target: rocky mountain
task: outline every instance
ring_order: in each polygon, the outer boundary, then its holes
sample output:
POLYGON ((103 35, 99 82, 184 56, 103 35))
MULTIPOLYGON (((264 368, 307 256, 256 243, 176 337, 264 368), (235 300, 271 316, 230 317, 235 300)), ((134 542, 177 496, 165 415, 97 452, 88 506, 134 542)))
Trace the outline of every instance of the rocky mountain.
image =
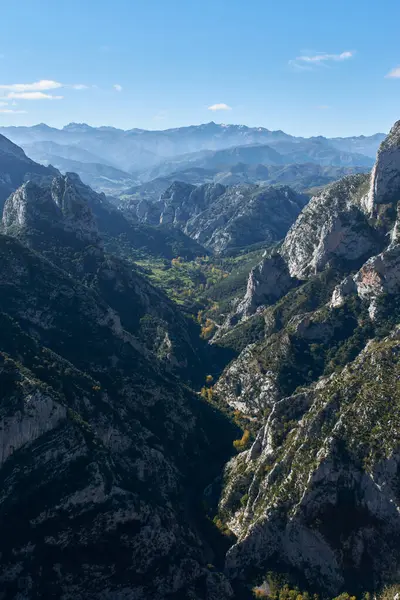
POLYGON ((325 166, 359 166, 370 167, 373 163, 373 158, 362 154, 350 153, 339 149, 331 144, 329 140, 321 136, 320 138, 280 140, 274 143, 273 147, 276 151, 285 156, 285 162, 290 163, 300 163, 311 162, 325 166))
POLYGON ((343 178, 312 199, 305 207, 279 247, 266 253, 261 263, 251 271, 245 297, 235 305, 235 312, 220 326, 213 343, 237 347, 242 353, 228 366, 213 389, 213 397, 261 424, 252 444, 226 465, 218 518, 238 537, 226 555, 226 572, 231 580, 244 581, 269 589, 272 571, 291 584, 331 597, 345 590, 358 594, 397 580, 399 565, 399 461, 400 451, 398 413, 400 364, 398 360, 400 269, 398 234, 400 125, 398 121, 380 147, 372 176, 359 175, 343 178))
POLYGON ((197 333, 177 310, 175 305, 149 284, 131 263, 125 262, 124 258, 112 256, 106 250, 96 220, 96 213, 100 214, 97 195, 81 183, 76 175, 70 174, 63 177, 56 177, 47 185, 28 182, 10 196, 5 205, 3 215, 3 232, 17 238, 27 247, 38 252, 102 297, 118 316, 118 320, 124 329, 134 335, 164 363, 164 368, 173 372, 185 371, 186 380, 190 380, 201 367, 200 361, 201 351, 197 333))
POLYGON ((2 209, 5 200, 13 190, 14 190, 26 180, 33 177, 41 178, 54 175, 57 170, 44 167, 36 163, 27 157, 23 150, 14 144, 8 139, 0 134, 0 209, 2 209))
POLYGON ((166 177, 174 173, 191 169, 198 169, 213 170, 217 172, 225 172, 242 164, 254 167, 272 165, 276 167, 280 165, 313 164, 323 167, 346 167, 361 168, 365 171, 370 169, 373 165, 373 159, 366 156, 342 152, 329 145, 328 141, 323 138, 323 140, 293 140, 277 141, 271 146, 260 145, 250 146, 242 146, 216 151, 204 150, 190 154, 176 157, 165 161, 150 170, 138 174, 141 181, 145 182, 162 177, 166 177))
POLYGON ((226 186, 245 184, 256 184, 264 186, 271 185, 287 185, 296 191, 309 193, 313 189, 323 187, 350 174, 368 172, 369 168, 359 167, 343 167, 323 166, 311 163, 303 164, 271 165, 259 164, 251 165, 243 163, 237 163, 229 167, 206 169, 196 167, 174 172, 168 175, 151 180, 124 190, 121 196, 125 200, 145 199, 152 202, 156 201, 163 192, 176 181, 197 185, 208 183, 219 183, 226 186))
POLYGON ((213 151, 214 150, 202 150, 187 154, 177 156, 163 162, 149 170, 138 174, 141 181, 146 182, 158 178, 167 176, 175 172, 184 171, 188 169, 222 170, 226 170, 230 167, 240 163, 251 165, 263 164, 268 165, 278 165, 286 163, 284 157, 269 146, 262 145, 250 146, 239 146, 231 148, 213 151))
MULTIPOLYGON (((162 256, 171 259, 179 255, 188 258, 205 254, 205 249, 178 230, 173 228, 163 227, 156 228, 143 224, 139 226, 127 218, 106 197, 104 193, 97 193, 88 186, 83 184, 79 176, 73 173, 66 173, 67 181, 73 181, 75 187, 93 212, 101 235, 107 247, 112 251, 130 258, 143 254, 157 257, 162 256)), ((7 196, 27 180, 38 183, 44 182, 50 184, 54 178, 61 174, 53 167, 44 167, 27 158, 22 149, 5 138, 1 138, 3 150, 0 155, 0 167, 4 184, 0 184, 0 203, 1 209, 7 196)))
POLYGON ((228 249, 250 246, 261 242, 269 244, 281 239, 308 199, 294 192, 289 187, 270 188, 245 188, 240 186, 230 188, 218 197, 217 201, 211 204, 202 212, 189 220, 184 229, 185 233, 206 247, 218 253, 228 249))
POLYGON ((84 186, 76 175, 70 174, 43 181, 27 181, 10 196, 5 204, 0 245, 1 306, 0 383, 2 398, 0 409, 0 478, 2 482, 0 521, 4 535, 0 544, 0 587, 3 597, 136 598, 232 598, 233 592, 225 576, 206 565, 215 559, 207 534, 207 525, 198 507, 202 488, 218 474, 218 466, 229 453, 235 427, 176 378, 189 382, 206 366, 201 363, 201 342, 179 309, 129 264, 107 252, 97 223, 112 222, 113 213, 104 197, 84 186))
POLYGON ((375 158, 378 147, 385 138, 387 136, 382 133, 378 133, 371 136, 364 136, 364 135, 345 138, 330 138, 330 144, 334 147, 346 152, 361 154, 375 158))
POLYGON ((38 142, 25 145, 25 150, 30 157, 35 161, 46 166, 51 165, 63 173, 74 172, 78 174, 84 183, 90 186, 94 189, 109 194, 117 193, 136 183, 130 174, 107 164, 103 164, 100 158, 78 147, 70 146, 64 146, 51 142, 38 142))
POLYGON ((49 160, 53 156, 67 160, 83 163, 101 163, 102 159, 97 155, 90 152, 78 145, 70 145, 57 143, 53 141, 31 141, 33 142, 24 144, 26 153, 34 160, 38 162, 49 160))
POLYGON ((278 291, 281 297, 299 280, 303 280, 321 272, 328 266, 345 270, 361 264, 368 257, 384 245, 386 231, 370 222, 364 207, 365 199, 368 195, 370 175, 356 175, 347 177, 327 187, 318 195, 311 199, 289 231, 277 253, 279 261, 275 254, 266 255, 262 263, 250 275, 247 293, 239 308, 245 315, 255 311, 258 304, 262 304, 269 294, 270 285, 276 292, 275 279, 276 273, 285 270, 289 276, 286 280, 286 284, 278 291))
POLYGON ((399 335, 397 331, 380 341, 371 341, 355 360, 342 371, 320 380, 317 384, 275 403, 265 425, 260 429, 252 448, 227 465, 226 476, 228 482, 219 509, 238 538, 238 542, 227 553, 226 570, 231 578, 246 577, 258 571, 261 582, 271 564, 296 575, 298 581, 333 596, 343 589, 350 589, 355 592, 378 587, 382 581, 394 579, 398 568, 399 522, 399 424, 398 419, 399 335))
POLYGON ((146 199, 121 204, 122 209, 137 218, 142 222, 153 224, 167 224, 180 228, 183 232, 203 246, 219 253, 232 248, 239 248, 261 242, 269 244, 282 238, 307 201, 307 197, 297 194, 287 187, 234 186, 227 188, 219 184, 207 184, 199 186, 175 182, 162 194, 156 202, 150 202, 146 199))
MULTIPOLYGON (((232 594, 229 583, 217 572, 211 572, 206 565, 212 558, 206 541, 199 532, 196 510, 196 487, 214 473, 202 471, 205 464, 218 464, 215 457, 229 451, 221 437, 225 423, 213 410, 164 372, 153 355, 148 355, 137 338, 124 328, 118 315, 98 294, 14 239, 1 234, 0 239, 2 297, 1 302, 2 337, 0 374, 2 391, 1 416, 1 482, 0 520, 2 528, 0 574, 1 589, 4 597, 114 598, 123 595, 127 598, 173 598, 186 593, 195 598, 229 598, 232 594)), ((133 295, 131 305, 133 313, 137 308, 133 295)))

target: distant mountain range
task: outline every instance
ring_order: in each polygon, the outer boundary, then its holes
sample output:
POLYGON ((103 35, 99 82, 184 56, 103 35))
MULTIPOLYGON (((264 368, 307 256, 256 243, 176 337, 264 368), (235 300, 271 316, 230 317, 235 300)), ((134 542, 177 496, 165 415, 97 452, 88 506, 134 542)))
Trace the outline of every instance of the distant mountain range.
POLYGON ((78 173, 84 182, 97 190, 112 194, 118 192, 122 189, 134 184, 136 180, 129 174, 115 167, 105 163, 103 159, 77 146, 62 145, 54 142, 37 142, 23 146, 25 151, 33 160, 46 166, 51 165, 64 173, 70 172, 74 172, 78 173))
POLYGON ((294 190, 311 194, 320 188, 347 175, 366 172, 370 170, 363 167, 348 167, 322 166, 314 163, 279 165, 266 165, 260 164, 252 165, 238 163, 230 167, 210 168, 192 167, 156 178, 144 183, 133 186, 123 191, 121 206, 126 200, 135 202, 144 199, 154 202, 158 201, 160 195, 164 192, 176 181, 194 185, 201 185, 209 183, 218 183, 228 186, 247 184, 257 184, 261 186, 272 185, 288 185, 294 190))
POLYGON ((83 181, 99 191, 116 194, 131 186, 192 167, 210 168, 222 171, 239 163, 250 165, 277 165, 297 163, 311 163, 324 166, 347 167, 362 167, 365 171, 371 167, 378 147, 385 136, 380 133, 370 136, 328 139, 324 137, 305 138, 292 136, 282 131, 272 131, 261 127, 253 128, 242 125, 223 125, 212 122, 201 125, 158 131, 135 129, 126 131, 110 127, 94 127, 84 124, 72 123, 60 129, 41 124, 31 127, 2 127, 0 132, 24 149, 28 156, 43 164, 56 166, 63 172, 73 171, 79 174, 83 181))

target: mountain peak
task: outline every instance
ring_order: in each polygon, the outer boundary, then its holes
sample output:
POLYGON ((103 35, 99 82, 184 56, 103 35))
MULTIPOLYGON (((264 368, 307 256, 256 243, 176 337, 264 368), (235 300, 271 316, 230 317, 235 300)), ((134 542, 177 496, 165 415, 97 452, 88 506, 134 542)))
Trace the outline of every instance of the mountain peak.
POLYGON ((380 147, 380 151, 383 151, 394 148, 399 149, 400 147, 400 119, 394 123, 394 124, 390 130, 389 134, 387 135, 385 139, 382 143, 380 147))
POLYGON ((62 131, 77 132, 81 132, 90 131, 94 129, 94 128, 85 123, 79 123, 71 122, 63 127, 62 131))
POLYGON ((28 234, 31 230, 51 232, 55 232, 61 229, 74 235, 77 239, 97 245, 99 241, 99 237, 96 224, 93 215, 85 198, 80 191, 77 184, 81 183, 77 174, 56 177, 49 183, 37 183, 31 180, 25 183, 13 193, 5 203, 3 215, 3 225, 6 233, 25 230, 28 234))
POLYGON ((381 144, 378 151, 377 158, 371 177, 371 184, 369 194, 366 203, 367 211, 371 214, 376 212, 378 205, 389 204, 397 202, 400 198, 400 120, 394 124, 386 138, 381 144))
POLYGON ((26 155, 22 148, 21 148, 15 144, 6 137, 0 134, 0 151, 18 158, 18 159, 29 160, 26 155))

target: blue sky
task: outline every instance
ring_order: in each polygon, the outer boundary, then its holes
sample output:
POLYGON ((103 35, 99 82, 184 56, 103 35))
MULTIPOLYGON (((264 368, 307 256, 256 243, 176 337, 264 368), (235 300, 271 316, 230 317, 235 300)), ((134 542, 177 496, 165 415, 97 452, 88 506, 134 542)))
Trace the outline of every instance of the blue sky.
POLYGON ((0 64, 0 125, 27 125, 42 122, 59 127, 71 121, 111 125, 127 129, 135 127, 161 129, 205 122, 240 123, 282 130, 297 135, 348 135, 386 131, 400 116, 400 48, 398 30, 400 7, 398 0, 384 0, 378 3, 367 0, 317 0, 90 0, 14 0, 1 7, 0 64))

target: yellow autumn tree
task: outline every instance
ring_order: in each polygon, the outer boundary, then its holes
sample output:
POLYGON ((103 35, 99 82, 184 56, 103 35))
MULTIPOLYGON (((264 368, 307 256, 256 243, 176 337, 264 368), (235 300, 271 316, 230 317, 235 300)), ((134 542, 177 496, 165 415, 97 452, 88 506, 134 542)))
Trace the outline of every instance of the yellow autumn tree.
POLYGON ((243 433, 242 438, 233 442, 233 445, 237 452, 240 452, 248 448, 250 441, 250 431, 246 429, 243 433))

